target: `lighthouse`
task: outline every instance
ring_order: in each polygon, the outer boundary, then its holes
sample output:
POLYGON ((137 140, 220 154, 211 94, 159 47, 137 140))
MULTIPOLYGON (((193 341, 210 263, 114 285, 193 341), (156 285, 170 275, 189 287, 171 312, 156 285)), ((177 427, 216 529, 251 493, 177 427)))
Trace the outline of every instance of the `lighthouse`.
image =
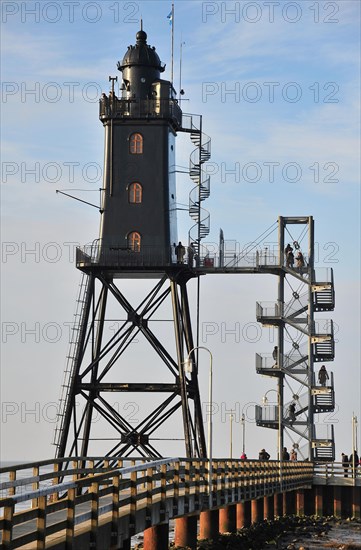
POLYGON ((147 34, 141 29, 136 36, 136 44, 129 46, 122 61, 118 62, 118 68, 122 75, 121 98, 117 98, 113 91, 107 96, 103 94, 100 104, 100 117, 105 129, 104 191, 103 196, 99 245, 105 258, 117 258, 120 263, 147 266, 168 265, 174 261, 174 251, 177 240, 175 168, 175 139, 177 131, 181 128, 182 114, 171 82, 160 78, 165 69, 154 47, 147 44, 147 34))
POLYGON ((190 281, 200 279, 195 266, 176 257, 176 246, 178 242, 176 213, 175 144, 177 132, 187 132, 195 148, 190 157, 190 179, 193 187, 190 192, 189 213, 193 221, 184 250, 189 245, 194 256, 199 255, 200 242, 209 232, 209 215, 203 216, 201 202, 209 196, 209 176, 202 177, 202 164, 210 158, 209 141, 204 141, 200 115, 182 114, 172 83, 161 78, 165 69, 154 47, 147 44, 147 35, 142 28, 117 66, 121 74, 121 94, 116 95, 114 83, 118 77, 111 78, 111 91, 100 98, 99 115, 105 131, 104 168, 99 236, 88 245, 77 249, 76 266, 82 273, 69 353, 67 358, 54 443, 59 457, 74 455, 81 456, 98 455, 120 457, 136 454, 145 457, 160 457, 165 453, 156 446, 166 433, 169 441, 181 440, 186 456, 207 456, 198 380, 197 349, 192 323, 199 324, 199 317, 190 310, 199 308, 199 303, 189 304, 187 286, 190 281), (157 312, 167 304, 174 331, 171 339, 168 330, 155 332, 157 312), (140 404, 152 395, 154 404, 130 423, 126 410, 130 400, 129 394, 133 395, 130 402, 140 404), (133 343, 139 340, 151 349, 136 362, 133 343), (134 287, 131 298, 127 294, 125 278, 136 283, 139 296, 134 304, 134 287), (144 297, 143 279, 156 279, 154 285, 144 297), (192 361, 192 369, 184 369, 192 361))

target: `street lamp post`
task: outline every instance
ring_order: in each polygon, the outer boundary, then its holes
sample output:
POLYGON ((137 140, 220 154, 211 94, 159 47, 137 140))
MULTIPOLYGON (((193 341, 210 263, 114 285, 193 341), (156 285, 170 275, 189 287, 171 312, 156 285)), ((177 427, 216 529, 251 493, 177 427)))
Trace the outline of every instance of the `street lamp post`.
POLYGON ((233 456, 233 417, 233 411, 231 411, 230 416, 230 457, 232 460, 233 456))
POLYGON ((213 507, 212 506, 212 489, 213 467, 212 463, 213 427, 213 387, 213 356, 210 350, 203 346, 196 346, 190 350, 184 364, 187 371, 191 372, 192 368, 192 362, 190 358, 191 353, 198 349, 202 349, 207 351, 210 355, 209 374, 209 401, 210 407, 208 421, 208 459, 209 463, 208 474, 209 502, 209 508, 213 507))
POLYGON ((262 399, 263 403, 266 404, 268 403, 267 394, 271 392, 276 392, 277 396, 278 416, 278 454, 279 466, 280 484, 281 492, 282 490, 282 450, 281 446, 282 446, 281 442, 282 438, 282 409, 281 402, 280 393, 273 389, 269 389, 265 394, 262 399))
POLYGON ((352 421, 352 466, 353 478, 357 477, 356 476, 356 469, 357 465, 355 463, 355 450, 357 453, 357 427, 358 421, 357 423, 357 418, 353 412, 352 421))
POLYGON ((241 418, 242 430, 242 453, 245 454, 245 414, 243 413, 241 418))

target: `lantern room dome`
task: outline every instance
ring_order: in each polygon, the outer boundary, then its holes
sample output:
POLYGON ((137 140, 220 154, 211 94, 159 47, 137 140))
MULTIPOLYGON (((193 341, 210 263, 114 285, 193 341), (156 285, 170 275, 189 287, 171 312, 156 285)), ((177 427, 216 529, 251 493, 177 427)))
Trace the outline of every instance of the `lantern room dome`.
POLYGON ((121 71, 128 67, 136 66, 151 67, 163 72, 165 70, 165 66, 161 62, 159 57, 154 47, 149 46, 147 43, 147 35, 142 29, 136 33, 136 44, 128 46, 128 49, 123 58, 122 62, 118 62, 118 69, 121 71))

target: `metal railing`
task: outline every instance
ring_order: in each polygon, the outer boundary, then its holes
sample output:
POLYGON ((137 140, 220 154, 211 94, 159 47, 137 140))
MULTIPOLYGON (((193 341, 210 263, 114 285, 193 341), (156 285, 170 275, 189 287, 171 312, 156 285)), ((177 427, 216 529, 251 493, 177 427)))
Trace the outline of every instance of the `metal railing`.
POLYGON ((181 127, 182 123, 182 112, 176 99, 141 99, 133 98, 129 99, 117 98, 109 98, 104 94, 101 98, 99 104, 99 116, 102 121, 111 118, 139 118, 143 119, 154 118, 158 118, 171 120, 177 127, 181 127))
POLYGON ((351 462, 344 464, 340 462, 323 462, 317 463, 314 464, 314 478, 313 483, 317 484, 336 485, 334 484, 351 485, 361 485, 361 465, 355 465, 351 462))

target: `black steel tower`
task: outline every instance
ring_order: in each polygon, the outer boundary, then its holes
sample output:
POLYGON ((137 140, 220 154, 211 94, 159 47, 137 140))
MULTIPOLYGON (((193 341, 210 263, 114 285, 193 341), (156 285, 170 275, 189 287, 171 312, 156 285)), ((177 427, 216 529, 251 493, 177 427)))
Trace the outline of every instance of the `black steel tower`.
POLYGON ((136 36, 136 44, 129 47, 118 67, 122 74, 122 98, 115 97, 113 78, 110 95, 103 94, 100 101, 100 119, 105 129, 104 183, 101 216, 100 237, 90 245, 77 250, 76 265, 83 273, 78 300, 70 352, 68 356, 55 440, 58 457, 71 455, 84 456, 94 453, 94 442, 102 441, 102 455, 129 456, 136 452, 143 456, 162 456, 154 442, 159 429, 176 413, 180 411, 184 428, 173 422, 172 435, 184 438, 187 456, 207 456, 198 383, 196 358, 187 288, 188 281, 198 276, 191 260, 186 264, 176 257, 175 246, 177 242, 175 166, 175 138, 178 131, 189 132, 198 156, 191 164, 191 177, 196 184, 197 196, 190 202, 190 212, 197 225, 196 234, 185 247, 193 242, 195 254, 199 251, 200 241, 207 233, 202 217, 200 203, 209 195, 201 175, 201 166, 209 157, 209 150, 202 142, 201 123, 196 127, 194 116, 182 114, 172 83, 160 78, 164 68, 154 48, 148 45, 146 33, 141 29, 136 36), (139 404, 146 395, 152 392, 158 401, 141 417, 143 410, 137 410, 137 420, 130 420, 113 397, 132 393, 139 404), (174 330, 172 338, 156 331, 156 318, 168 302, 171 307, 174 330), (126 282, 148 279, 152 288, 133 305, 134 288, 130 297, 125 296, 126 282), (132 358, 136 339, 142 339, 151 347, 135 366, 132 358), (189 355, 193 359, 194 367, 191 373, 185 373, 184 364, 189 355), (133 374, 139 368, 138 377, 133 374))

